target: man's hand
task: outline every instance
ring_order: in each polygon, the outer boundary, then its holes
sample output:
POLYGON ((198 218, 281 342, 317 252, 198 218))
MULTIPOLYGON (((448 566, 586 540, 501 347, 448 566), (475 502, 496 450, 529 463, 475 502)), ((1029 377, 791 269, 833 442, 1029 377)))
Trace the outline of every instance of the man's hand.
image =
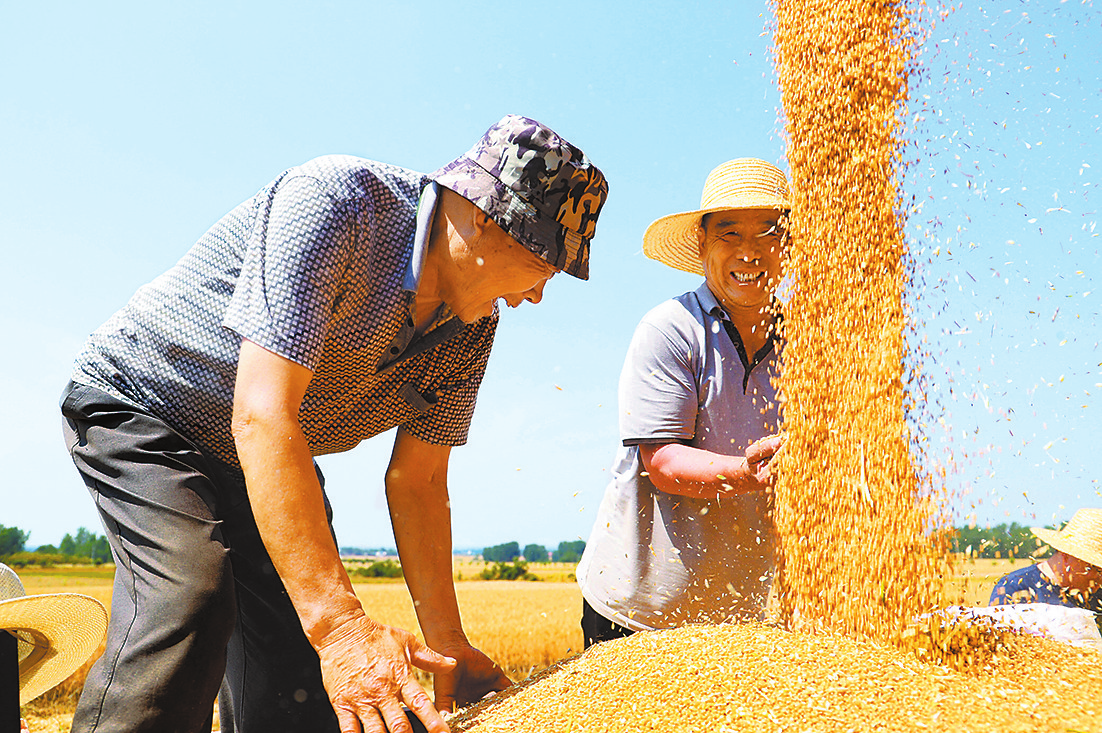
POLYGON ((451 711, 457 707, 479 700, 492 692, 501 691, 512 684, 501 668, 479 650, 469 645, 445 649, 448 655, 458 663, 452 669, 435 673, 434 682, 435 703, 438 710, 451 711))
POLYGON ((745 453, 747 467, 753 477, 758 483, 771 488, 775 482, 775 475, 771 469, 772 462, 783 447, 784 439, 782 435, 772 435, 757 441, 749 446, 745 453))
POLYGON ((414 678, 411 665, 436 674, 438 679, 457 670, 456 660, 432 651, 405 630, 376 623, 361 615, 341 625, 318 646, 323 682, 337 716, 342 733, 411 733, 412 729, 401 706, 406 704, 432 733, 445 733, 449 730, 427 694, 414 678))

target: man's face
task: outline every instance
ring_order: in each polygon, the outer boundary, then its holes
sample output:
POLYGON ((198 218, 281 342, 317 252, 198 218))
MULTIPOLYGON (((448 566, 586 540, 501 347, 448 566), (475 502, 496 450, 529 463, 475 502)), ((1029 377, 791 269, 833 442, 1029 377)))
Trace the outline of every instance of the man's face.
POLYGON ((1102 588, 1102 568, 1062 551, 1058 551, 1053 555, 1052 562, 1062 564, 1062 572, 1068 575, 1072 585, 1090 586, 1096 589, 1102 588))
POLYGON ((557 270, 518 243, 491 220, 476 242, 455 259, 459 276, 446 301, 456 315, 467 324, 493 313, 495 301, 502 299, 513 309, 525 301, 536 303, 541 301, 544 287, 557 270))
POLYGON ((785 244, 781 212, 773 209, 750 209, 714 213, 706 216, 699 233, 700 255, 708 287, 732 317, 741 312, 756 314, 769 305, 780 277, 785 244))

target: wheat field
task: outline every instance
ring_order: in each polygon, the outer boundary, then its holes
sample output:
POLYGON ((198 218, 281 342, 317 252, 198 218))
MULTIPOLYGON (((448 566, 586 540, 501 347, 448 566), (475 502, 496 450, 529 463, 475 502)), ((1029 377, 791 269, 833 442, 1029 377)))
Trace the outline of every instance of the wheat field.
MULTIPOLYGON (((580 626, 581 596, 572 576, 572 566, 559 565, 533 566, 536 575, 551 579, 542 582, 467 580, 477 577, 484 565, 480 562, 463 559, 456 562, 457 592, 465 628, 472 643, 500 664, 513 681, 518 681, 562 658, 580 650, 582 642, 580 626)), ((109 607, 113 569, 109 567, 94 568, 66 568, 26 569, 18 571, 28 594, 74 592, 92 596, 109 607)), ((63 683, 23 708, 22 713, 32 733, 61 733, 69 730, 73 712, 89 664, 63 683)), ((369 616, 381 622, 419 632, 411 600, 402 581, 372 581, 353 585, 369 616)), ((419 680, 431 691, 431 677, 419 675, 419 680)))

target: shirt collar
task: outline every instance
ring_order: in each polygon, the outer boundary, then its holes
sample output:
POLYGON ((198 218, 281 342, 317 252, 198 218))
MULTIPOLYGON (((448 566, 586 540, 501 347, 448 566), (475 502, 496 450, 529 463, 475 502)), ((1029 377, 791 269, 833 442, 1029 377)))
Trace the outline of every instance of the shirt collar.
POLYGON ((715 315, 725 320, 730 320, 726 312, 719 303, 705 281, 695 291, 699 301, 705 312, 715 315))
MULTIPOLYGON (((430 180, 422 190, 417 209, 413 248, 404 276, 402 288, 407 294, 412 317, 413 303, 419 288, 429 247, 429 241, 435 209, 438 201, 439 187, 436 182, 430 180)), ((432 330, 449 319, 454 315, 447 305, 442 305, 438 310, 434 319, 426 331, 432 330)))
POLYGON ((427 185, 423 188, 419 199, 416 217, 416 225, 412 253, 404 275, 403 284, 403 290, 416 295, 420 283, 427 254, 433 216, 436 207, 439 190, 437 182, 429 181, 427 185))
POLYGON ((779 332, 782 321, 782 315, 778 309, 776 316, 765 343, 752 357, 747 352, 740 333, 705 282, 695 292, 698 299, 703 309, 721 322, 735 348, 744 369, 743 378, 743 392, 746 393, 751 372, 755 367, 762 363, 775 348, 779 341, 779 332))

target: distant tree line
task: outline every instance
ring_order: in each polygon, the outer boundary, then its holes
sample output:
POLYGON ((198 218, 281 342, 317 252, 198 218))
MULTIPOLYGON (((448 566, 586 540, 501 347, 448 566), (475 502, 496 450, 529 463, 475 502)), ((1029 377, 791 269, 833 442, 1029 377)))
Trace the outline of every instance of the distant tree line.
MULTIPOLYGON (((31 534, 18 528, 0 525, 0 560, 8 564, 105 563, 113 560, 107 538, 80 526, 75 535, 66 534, 58 546, 42 545, 29 553, 25 546, 31 534)), ((1035 556, 1044 546, 1028 527, 1015 522, 988 527, 968 526, 955 528, 952 544, 953 551, 978 558, 1023 558, 1035 556)), ((549 552, 544 545, 532 543, 521 548, 518 542, 509 542, 483 548, 482 557, 486 563, 514 563, 514 567, 489 570, 497 577, 514 574, 522 578, 527 569, 516 569, 514 561, 521 557, 527 563, 578 563, 585 548, 585 541, 561 541, 556 549, 549 552)), ((401 577, 401 568, 396 562, 384 560, 359 569, 358 574, 369 577, 401 577)), ((373 555, 381 550, 341 547, 342 554, 373 555)), ((393 548, 380 548, 390 554, 394 553, 393 548)))
MULTIPOLYGON (((1046 546, 1032 532, 1029 527, 1015 523, 1005 523, 989 527, 968 526, 956 528, 952 544, 953 551, 977 558, 1028 558, 1036 555, 1046 546)), ((1048 552, 1042 551, 1039 556, 1047 556, 1048 552)))
POLYGON ((544 563, 549 562, 578 563, 585 548, 585 542, 581 540, 560 542, 556 550, 549 552, 545 546, 540 544, 528 544, 521 550, 518 542, 510 542, 483 548, 482 557, 485 562, 491 563, 510 563, 522 556, 527 563, 544 563))
POLYGON ((51 545, 38 546, 36 552, 42 554, 56 554, 68 557, 87 558, 96 564, 108 562, 112 560, 110 546, 105 536, 96 534, 80 526, 75 536, 66 533, 57 548, 51 545))
POLYGON ((346 565, 350 576, 354 576, 373 578, 400 578, 404 577, 401 565, 393 559, 385 559, 372 562, 366 565, 358 564, 350 567, 346 565))
POLYGON ((113 561, 110 546, 105 536, 98 535, 83 527, 78 529, 75 536, 67 533, 58 546, 48 544, 39 546, 33 551, 27 551, 26 546, 30 533, 15 527, 6 527, 0 524, 0 559, 7 564, 16 566, 37 565, 51 565, 60 563, 79 564, 99 564, 113 561))

